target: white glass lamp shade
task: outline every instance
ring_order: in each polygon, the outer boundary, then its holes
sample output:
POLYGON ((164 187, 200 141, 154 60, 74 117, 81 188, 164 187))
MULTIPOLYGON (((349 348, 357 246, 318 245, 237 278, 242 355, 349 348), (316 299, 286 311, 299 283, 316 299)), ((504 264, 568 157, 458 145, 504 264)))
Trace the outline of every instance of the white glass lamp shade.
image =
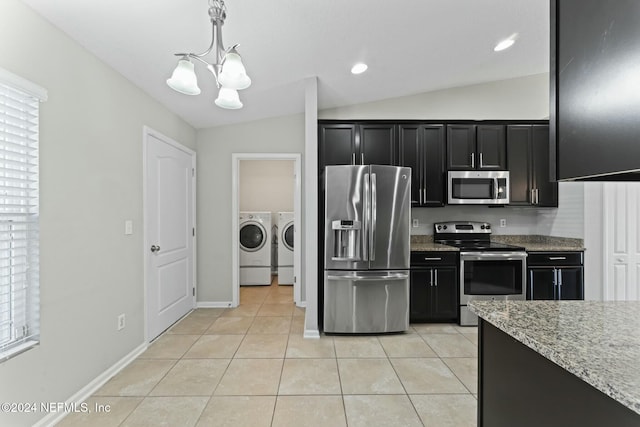
POLYGON ((247 88, 251 85, 251 80, 246 73, 246 71, 239 54, 233 48, 225 57, 221 72, 218 78, 219 83, 224 87, 237 90, 241 90, 247 88))
POLYGON ((171 78, 167 79, 168 86, 181 93, 188 95, 197 95, 201 93, 201 91, 197 84, 197 78, 194 71, 194 64, 187 59, 181 59, 173 72, 171 78))
POLYGON ((229 109, 238 109, 244 107, 239 98, 238 92, 234 89, 226 87, 221 87, 219 93, 218 98, 214 101, 216 105, 222 108, 229 109))

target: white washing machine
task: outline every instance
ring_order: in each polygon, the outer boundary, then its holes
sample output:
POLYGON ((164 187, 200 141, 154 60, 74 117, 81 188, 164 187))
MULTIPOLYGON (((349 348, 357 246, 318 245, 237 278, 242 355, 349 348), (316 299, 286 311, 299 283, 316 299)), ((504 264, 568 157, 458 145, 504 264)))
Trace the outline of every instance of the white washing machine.
POLYGON ((292 285, 294 282, 294 274, 293 270, 294 258, 294 216, 293 212, 278 212, 278 219, 278 283, 281 285, 292 285))
POLYGON ((271 222, 271 212, 240 212, 239 230, 240 268, 240 285, 271 285, 271 253, 272 249, 271 222))

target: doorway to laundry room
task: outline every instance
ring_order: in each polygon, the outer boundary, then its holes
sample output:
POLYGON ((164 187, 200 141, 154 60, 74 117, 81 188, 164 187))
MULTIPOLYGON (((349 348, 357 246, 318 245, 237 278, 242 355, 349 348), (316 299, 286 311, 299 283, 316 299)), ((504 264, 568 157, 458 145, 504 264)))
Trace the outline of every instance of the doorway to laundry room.
POLYGON ((234 277, 234 299, 237 304, 281 304, 294 302, 300 306, 300 284, 296 283, 299 276, 296 272, 300 257, 296 250, 299 246, 296 207, 299 211, 300 186, 299 181, 299 154, 270 154, 266 155, 234 154, 234 176, 236 196, 234 206, 237 210, 237 230, 233 249, 237 254, 237 263, 233 266, 237 272, 234 277))

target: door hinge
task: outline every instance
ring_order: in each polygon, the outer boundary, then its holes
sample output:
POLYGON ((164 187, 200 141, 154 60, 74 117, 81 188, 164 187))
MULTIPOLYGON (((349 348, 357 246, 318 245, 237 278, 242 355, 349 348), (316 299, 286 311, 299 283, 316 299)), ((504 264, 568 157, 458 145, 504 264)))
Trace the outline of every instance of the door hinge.
POLYGON ((294 283, 298 282, 297 281, 297 277, 295 275, 293 279, 294 283))
POLYGON ((196 176, 195 175, 195 168, 192 168, 192 177, 196 176))
POLYGON ((195 287, 193 287, 192 290, 192 296, 195 296, 195 287))
POLYGON ((192 236, 195 236, 195 228, 192 228, 192 236))

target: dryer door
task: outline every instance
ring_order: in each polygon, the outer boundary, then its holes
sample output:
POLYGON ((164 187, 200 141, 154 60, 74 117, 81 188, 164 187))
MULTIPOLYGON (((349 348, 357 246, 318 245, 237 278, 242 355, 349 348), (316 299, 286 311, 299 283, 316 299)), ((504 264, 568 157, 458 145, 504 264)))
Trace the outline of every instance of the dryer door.
POLYGON ((286 225, 282 233, 282 242, 287 249, 291 251, 295 250, 294 249, 294 226, 293 222, 291 222, 286 225))
POLYGON ((239 240, 241 249, 248 252, 254 252, 260 250, 266 243, 266 236, 267 234, 265 228, 260 223, 254 222, 247 222, 241 225, 239 240))

